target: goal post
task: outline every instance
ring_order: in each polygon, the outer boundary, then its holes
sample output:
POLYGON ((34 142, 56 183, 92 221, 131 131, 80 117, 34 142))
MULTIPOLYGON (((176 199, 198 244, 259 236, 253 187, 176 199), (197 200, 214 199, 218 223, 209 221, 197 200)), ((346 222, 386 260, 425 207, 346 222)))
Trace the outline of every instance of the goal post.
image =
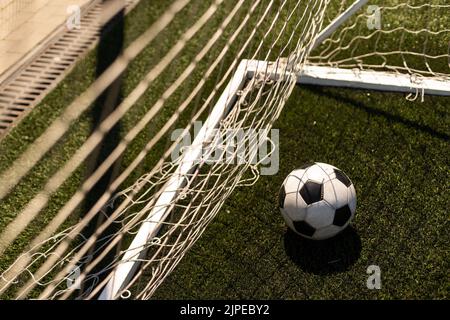
MULTIPOLYGON (((168 121, 142 149, 139 154, 80 221, 61 231, 63 222, 85 198, 87 187, 83 184, 46 227, 31 243, 32 247, 1 275, 0 296, 15 283, 26 283, 15 291, 18 298, 28 297, 33 289, 40 299, 69 298, 109 300, 123 298, 133 288, 133 298, 148 299, 198 239, 236 187, 252 185, 260 174, 261 159, 254 162, 209 162, 214 148, 226 151, 238 141, 249 153, 248 161, 255 155, 254 149, 260 142, 252 136, 240 137, 240 131, 262 131, 263 142, 273 143, 268 135, 295 86, 304 84, 399 92, 414 96, 433 95, 450 96, 450 28, 440 22, 440 15, 450 12, 450 5, 436 1, 310 0, 284 0, 279 3, 269 0, 236 0, 237 5, 214 34, 176 81, 170 85, 134 128, 130 129, 120 143, 120 152, 112 152, 110 156, 118 157, 135 137, 157 116, 171 96, 216 46, 224 46, 211 65, 206 67, 194 89, 180 105, 176 105, 168 121), (195 99, 199 101, 182 133, 163 153, 153 168, 119 192, 119 187, 170 130, 180 115, 195 99), (71 273, 79 265, 83 265, 79 280, 93 285, 82 293, 75 293, 76 288, 64 286, 71 273), (81 230, 109 206, 114 210, 89 237, 80 236, 81 230), (192 130, 195 138, 186 145, 179 157, 170 159, 171 153, 192 130), (100 272, 93 271, 107 254, 114 257, 100 272), (216 83, 203 93, 203 86, 217 76, 216 83), (196 132, 193 123, 200 119, 206 119, 196 132), (114 224, 116 228, 113 233, 105 235, 104 231, 114 224), (403 24, 396 17, 415 17, 403 24), (234 42, 246 30, 245 39, 234 42), (241 18, 233 25, 232 15, 241 18), (226 35, 226 44, 218 41, 226 35), (224 66, 227 71, 213 71, 224 66), (236 29, 226 30, 231 25, 236 29), (231 49, 237 42, 239 47, 231 49), (92 253, 86 260, 87 252, 92 253)), ((32 155, 35 163, 63 136, 66 130, 115 78, 119 77, 133 59, 163 31, 183 8, 189 5, 189 0, 177 0, 169 11, 127 49, 122 57, 102 76, 100 84, 91 87, 71 104, 80 106, 66 122, 55 131, 48 129, 50 139, 40 138, 35 147, 26 149, 22 155, 32 155)), ((84 157, 101 141, 101 137, 135 105, 138 100, 178 56, 189 41, 193 41, 226 1, 216 0, 204 14, 205 18, 194 23, 149 73, 125 99, 126 103, 113 118, 99 124, 100 132, 95 132, 87 139, 88 147, 79 149, 84 157)), ((47 189, 40 191, 48 198, 84 160, 75 153, 65 171, 47 189)), ((0 198, 6 195, 35 164, 30 163, 7 185, 0 189, 0 198)), ((31 205, 33 214, 37 216, 45 205, 42 201, 41 208, 31 205)), ((239 157, 238 151, 233 149, 232 158, 239 157)), ((112 160, 101 166, 104 170, 112 160)))
POLYGON ((419 95, 429 95, 450 96, 450 80, 430 78, 419 78, 412 75, 406 74, 354 69, 350 69, 327 67, 322 66, 306 65, 298 77, 298 83, 302 84, 326 86, 341 87, 392 92, 409 93, 419 95))
POLYGON ((172 175, 169 181, 165 184, 159 197, 140 227, 138 232, 116 268, 112 273, 112 277, 109 281, 99 297, 99 300, 106 300, 115 299, 120 291, 136 270, 140 262, 142 257, 146 252, 145 248, 148 241, 156 236, 161 226, 161 222, 164 221, 172 208, 172 203, 181 189, 189 182, 191 173, 200 162, 202 155, 205 142, 213 139, 215 131, 223 117, 232 107, 236 99, 236 94, 238 90, 242 89, 248 74, 248 70, 255 70, 256 64, 252 61, 243 60, 239 65, 231 80, 216 103, 207 119, 189 149, 183 156, 177 169, 172 175))

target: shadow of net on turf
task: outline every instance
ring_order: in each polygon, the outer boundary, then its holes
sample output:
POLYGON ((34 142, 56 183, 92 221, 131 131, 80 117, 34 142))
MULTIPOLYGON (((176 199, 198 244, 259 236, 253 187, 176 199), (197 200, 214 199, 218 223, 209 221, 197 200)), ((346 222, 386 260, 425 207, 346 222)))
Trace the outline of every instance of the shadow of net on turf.
POLYGON ((350 226, 335 237, 326 240, 318 241, 310 240, 302 237, 289 229, 285 234, 284 239, 284 244, 286 253, 290 259, 304 271, 315 274, 322 275, 337 273, 342 272, 347 270, 359 259, 361 251, 361 240, 358 234, 354 228, 350 226))

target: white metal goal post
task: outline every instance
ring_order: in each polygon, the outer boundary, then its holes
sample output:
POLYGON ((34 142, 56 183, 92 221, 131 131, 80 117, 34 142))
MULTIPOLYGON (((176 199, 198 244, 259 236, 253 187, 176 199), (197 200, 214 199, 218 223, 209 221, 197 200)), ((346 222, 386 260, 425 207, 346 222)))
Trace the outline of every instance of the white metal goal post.
MULTIPOLYGON (((246 81, 251 80, 259 71, 274 80, 278 80, 285 77, 287 59, 281 59, 280 61, 272 62, 253 60, 242 60, 235 73, 212 110, 208 118, 189 149, 183 156, 181 163, 168 182, 163 186, 161 194, 154 205, 147 218, 143 221, 139 230, 131 244, 118 265, 112 272, 112 276, 98 299, 116 299, 120 297, 121 291, 136 271, 142 258, 146 254, 145 245, 158 234, 164 220, 170 212, 172 203, 176 198, 178 190, 182 189, 188 182, 187 178, 195 168, 198 160, 202 155, 202 147, 205 141, 212 139, 216 129, 223 118, 233 106, 238 96, 238 91, 242 89, 246 81)), ((450 96, 450 81, 430 78, 416 78, 406 74, 399 73, 349 69, 311 65, 307 64, 302 67, 300 74, 287 76, 296 76, 298 84, 308 84, 326 86, 336 86, 363 89, 422 94, 450 96)), ((343 23, 369 1, 367 0, 360 0, 354 2, 351 6, 328 25, 317 37, 313 47, 317 47, 326 39, 343 23)))

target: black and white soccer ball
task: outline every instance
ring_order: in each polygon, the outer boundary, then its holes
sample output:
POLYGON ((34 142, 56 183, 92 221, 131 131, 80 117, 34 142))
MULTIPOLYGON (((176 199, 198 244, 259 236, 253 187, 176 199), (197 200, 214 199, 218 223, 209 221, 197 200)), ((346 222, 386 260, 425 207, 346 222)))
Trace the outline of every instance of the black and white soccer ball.
POLYGON ((321 240, 333 237, 334 236, 345 229, 353 218, 356 210, 356 192, 353 184, 346 174, 337 168, 328 164, 322 163, 315 163, 311 165, 304 166, 291 172, 284 181, 279 192, 279 206, 282 214, 288 226, 295 232, 308 239, 321 240))

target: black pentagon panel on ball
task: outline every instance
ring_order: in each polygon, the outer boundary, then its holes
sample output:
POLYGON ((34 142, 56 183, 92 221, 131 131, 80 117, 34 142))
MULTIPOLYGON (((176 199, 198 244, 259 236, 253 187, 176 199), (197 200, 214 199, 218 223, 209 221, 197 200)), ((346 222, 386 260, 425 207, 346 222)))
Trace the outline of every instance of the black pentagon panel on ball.
POLYGON ((294 221, 293 223, 296 230, 298 232, 303 235, 311 237, 314 233, 315 232, 315 228, 314 228, 304 221, 294 221))
POLYGON ((334 225, 342 227, 343 226, 348 222, 351 216, 351 211, 348 205, 346 205, 336 210, 333 222, 334 225))
POLYGON ((343 172, 337 169, 334 169, 334 173, 335 173, 337 179, 343 183, 346 187, 350 187, 351 183, 352 184, 350 180, 347 175, 343 172))
POLYGON ((322 200, 323 198, 323 185, 319 183, 312 181, 307 181, 301 188, 299 192, 306 204, 311 204, 322 200))
POLYGON ((279 206, 280 208, 284 208, 284 204, 286 195, 285 189, 283 184, 279 192, 279 206))

